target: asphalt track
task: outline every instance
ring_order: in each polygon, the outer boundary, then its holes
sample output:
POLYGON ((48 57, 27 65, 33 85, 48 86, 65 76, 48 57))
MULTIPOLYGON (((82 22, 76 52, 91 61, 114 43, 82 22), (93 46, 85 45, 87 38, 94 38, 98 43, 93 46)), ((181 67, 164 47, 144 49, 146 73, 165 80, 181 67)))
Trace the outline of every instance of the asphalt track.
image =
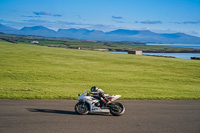
POLYGON ((124 115, 118 117, 107 114, 100 114, 78 115, 74 112, 74 106, 77 101, 75 100, 0 100, 0 133, 101 133, 159 133, 200 133, 200 100, 121 100, 120 102, 125 105, 126 111, 124 115))

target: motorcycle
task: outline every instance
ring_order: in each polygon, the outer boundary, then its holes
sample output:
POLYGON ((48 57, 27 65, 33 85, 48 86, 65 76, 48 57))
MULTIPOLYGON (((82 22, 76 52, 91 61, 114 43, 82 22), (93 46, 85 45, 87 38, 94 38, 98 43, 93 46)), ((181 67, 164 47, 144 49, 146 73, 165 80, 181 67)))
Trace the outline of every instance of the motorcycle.
POLYGON ((114 95, 110 96, 107 94, 105 94, 106 98, 111 102, 107 103, 103 103, 105 102, 103 98, 102 99, 97 95, 91 95, 90 92, 86 91, 80 95, 77 96, 79 96, 78 99, 79 102, 75 105, 75 112, 78 114, 85 115, 89 113, 110 113, 115 116, 119 116, 125 113, 125 108, 122 104, 118 102, 113 102, 122 96, 120 95, 114 95))

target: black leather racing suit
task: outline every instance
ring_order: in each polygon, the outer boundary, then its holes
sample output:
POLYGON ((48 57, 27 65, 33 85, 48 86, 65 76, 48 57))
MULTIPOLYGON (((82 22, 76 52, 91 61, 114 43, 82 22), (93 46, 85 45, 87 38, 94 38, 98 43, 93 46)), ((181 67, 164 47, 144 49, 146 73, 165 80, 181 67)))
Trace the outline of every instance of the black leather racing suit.
POLYGON ((99 96, 99 100, 100 100, 104 103, 110 102, 109 101, 106 97, 104 91, 101 89, 99 89, 95 92, 91 92, 91 94, 98 95, 99 96))

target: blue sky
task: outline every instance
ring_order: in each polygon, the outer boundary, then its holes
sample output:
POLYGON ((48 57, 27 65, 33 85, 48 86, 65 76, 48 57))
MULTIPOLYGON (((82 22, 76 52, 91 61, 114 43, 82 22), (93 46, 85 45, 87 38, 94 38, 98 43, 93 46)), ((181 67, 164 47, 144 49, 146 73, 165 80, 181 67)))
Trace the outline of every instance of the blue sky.
POLYGON ((200 37, 200 0, 0 0, 0 23, 5 25, 19 29, 25 26, 34 26, 41 25, 49 28, 55 30, 61 29, 76 28, 83 28, 107 31, 118 29, 145 30, 149 30, 160 33, 168 33, 181 32, 200 37))

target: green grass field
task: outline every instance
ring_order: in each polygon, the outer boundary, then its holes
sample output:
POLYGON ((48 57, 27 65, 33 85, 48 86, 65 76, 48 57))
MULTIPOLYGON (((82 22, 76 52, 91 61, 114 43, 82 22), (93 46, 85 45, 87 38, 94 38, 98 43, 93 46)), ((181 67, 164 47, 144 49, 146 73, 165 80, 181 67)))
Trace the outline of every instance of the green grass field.
POLYGON ((122 95, 122 99, 200 99, 200 61, 196 60, 179 59, 144 56, 138 56, 132 55, 103 52, 83 50, 78 50, 59 48, 54 48, 41 46, 21 44, 16 44, 3 41, 0 41, 0 99, 77 99, 77 94, 81 93, 86 90, 95 85, 103 89, 107 93, 111 95, 114 94, 118 94, 122 95))

